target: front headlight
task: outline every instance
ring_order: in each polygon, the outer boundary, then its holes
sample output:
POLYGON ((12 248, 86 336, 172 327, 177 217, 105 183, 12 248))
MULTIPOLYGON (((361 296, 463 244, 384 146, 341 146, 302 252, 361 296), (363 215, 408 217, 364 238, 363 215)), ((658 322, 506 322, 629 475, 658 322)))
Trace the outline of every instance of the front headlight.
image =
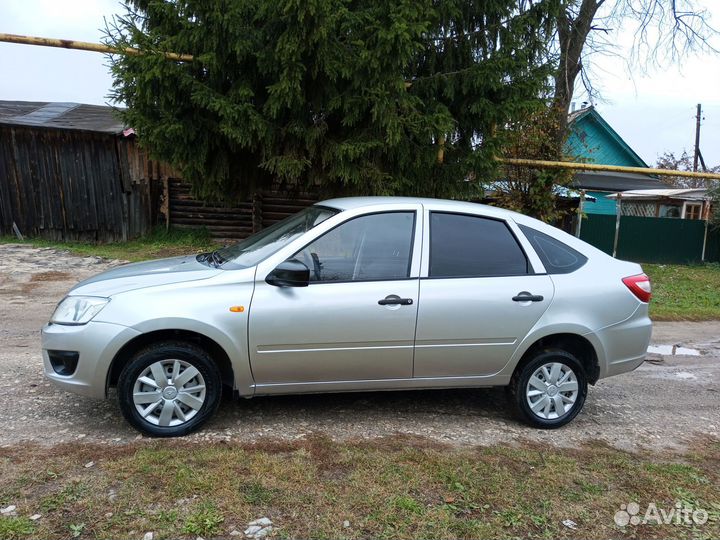
POLYGON ((59 303, 50 320, 51 323, 69 325, 81 325, 86 324, 96 316, 110 300, 109 298, 82 296, 68 296, 59 303))

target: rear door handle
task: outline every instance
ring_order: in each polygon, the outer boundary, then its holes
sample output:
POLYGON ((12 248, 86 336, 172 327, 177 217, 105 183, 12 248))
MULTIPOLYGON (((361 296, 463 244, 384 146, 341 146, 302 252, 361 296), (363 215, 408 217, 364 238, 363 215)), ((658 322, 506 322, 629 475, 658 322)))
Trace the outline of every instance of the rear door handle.
POLYGON ((544 297, 541 295, 533 295, 527 292, 522 292, 512 298, 513 301, 520 302, 540 302, 544 300, 544 297))
POLYGON ((378 301, 378 305, 413 305, 413 299, 409 298, 402 298, 396 295, 390 295, 385 298, 378 301))

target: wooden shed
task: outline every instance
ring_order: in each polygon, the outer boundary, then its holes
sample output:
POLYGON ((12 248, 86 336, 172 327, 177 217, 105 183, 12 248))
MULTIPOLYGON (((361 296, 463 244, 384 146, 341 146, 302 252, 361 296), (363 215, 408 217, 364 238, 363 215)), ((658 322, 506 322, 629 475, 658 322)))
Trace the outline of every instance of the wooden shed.
POLYGON ((131 239, 149 231, 156 222, 164 220, 158 213, 163 182, 152 182, 172 175, 167 168, 150 160, 138 149, 132 130, 125 130, 123 124, 115 117, 113 108, 73 103, 57 103, 0 101, 0 233, 12 234, 14 224, 22 234, 56 240, 115 241, 131 239))

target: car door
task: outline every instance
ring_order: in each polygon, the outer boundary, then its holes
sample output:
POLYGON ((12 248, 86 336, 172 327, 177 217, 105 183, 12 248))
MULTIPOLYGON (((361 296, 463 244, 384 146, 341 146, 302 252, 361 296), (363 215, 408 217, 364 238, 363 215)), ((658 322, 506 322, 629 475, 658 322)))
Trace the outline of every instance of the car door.
POLYGON ((310 270, 310 284, 306 287, 276 287, 265 282, 265 275, 258 275, 249 318, 249 344, 252 370, 256 385, 291 385, 299 383, 326 383, 350 381, 411 378, 419 280, 419 233, 420 205, 402 210, 364 214, 346 220, 302 248, 291 257, 304 263, 310 270))
POLYGON ((554 289, 551 279, 545 274, 535 274, 532 266, 508 223, 503 220, 480 216, 445 212, 430 212, 428 246, 425 252, 430 260, 424 266, 421 282, 414 366, 414 377, 442 377, 487 376, 500 372, 519 344, 551 303, 554 289))

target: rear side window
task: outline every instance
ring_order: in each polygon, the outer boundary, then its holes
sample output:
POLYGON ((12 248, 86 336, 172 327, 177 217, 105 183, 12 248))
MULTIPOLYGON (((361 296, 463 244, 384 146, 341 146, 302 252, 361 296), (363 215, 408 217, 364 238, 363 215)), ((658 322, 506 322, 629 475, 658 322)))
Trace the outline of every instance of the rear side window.
POLYGON ((527 238, 535 250, 549 274, 560 274, 571 273, 583 266, 587 261, 587 257, 560 241, 546 234, 524 225, 518 225, 527 238))
POLYGON ((510 230, 503 221, 467 215, 432 212, 430 216, 430 264, 429 273, 430 277, 478 277, 523 275, 528 273, 528 263, 524 253, 510 230))

